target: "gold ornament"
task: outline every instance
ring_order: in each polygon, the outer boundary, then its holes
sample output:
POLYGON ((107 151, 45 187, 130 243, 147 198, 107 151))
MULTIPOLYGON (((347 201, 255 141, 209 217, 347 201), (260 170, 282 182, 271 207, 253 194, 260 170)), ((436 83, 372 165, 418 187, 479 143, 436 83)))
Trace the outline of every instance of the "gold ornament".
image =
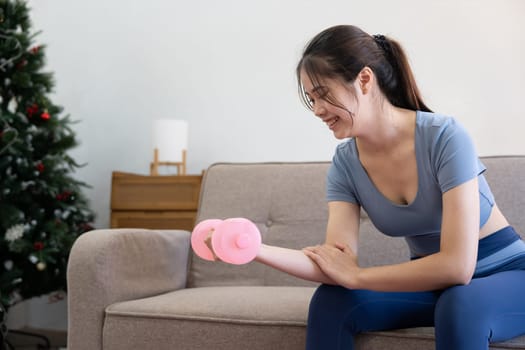
POLYGON ((46 269, 46 263, 44 262, 38 262, 36 266, 37 268, 37 270, 42 271, 46 269))

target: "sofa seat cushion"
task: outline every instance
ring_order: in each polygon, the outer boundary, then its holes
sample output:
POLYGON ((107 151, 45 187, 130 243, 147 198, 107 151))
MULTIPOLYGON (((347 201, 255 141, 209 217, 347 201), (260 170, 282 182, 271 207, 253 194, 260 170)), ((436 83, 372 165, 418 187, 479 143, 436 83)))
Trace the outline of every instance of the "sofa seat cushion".
POLYGON ((238 287, 212 287, 192 288, 180 290, 153 297, 117 303, 108 307, 106 311, 107 316, 157 318, 184 319, 239 323, 305 325, 308 310, 304 308, 309 302, 315 289, 307 287, 236 286, 238 287))
POLYGON ((281 348, 292 349, 305 349, 305 328, 309 302, 315 289, 310 287, 235 286, 237 287, 206 287, 185 289, 147 298, 116 303, 106 309, 103 334, 104 349, 117 350, 135 348, 160 349, 202 349, 206 348, 221 349, 260 349, 281 348))
MULTIPOLYGON (((305 348, 305 329, 309 302, 316 288, 303 287, 234 286, 232 287, 205 287, 184 289, 152 297, 116 303, 109 306, 106 310, 103 340, 103 350, 120 350, 135 348, 166 350, 171 349, 247 349, 251 350, 281 348, 292 350, 305 348)), ((417 328, 365 333, 356 338, 356 349, 423 350, 434 350, 434 329, 430 327, 417 328)), ((505 343, 491 344, 490 349, 525 349, 525 336, 516 338, 505 343)))

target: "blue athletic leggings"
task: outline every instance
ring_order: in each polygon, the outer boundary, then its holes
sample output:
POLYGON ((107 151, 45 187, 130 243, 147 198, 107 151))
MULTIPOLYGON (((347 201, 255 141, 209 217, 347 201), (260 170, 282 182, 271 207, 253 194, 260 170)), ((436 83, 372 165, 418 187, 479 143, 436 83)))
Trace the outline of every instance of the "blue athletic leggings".
MULTIPOLYGON (((435 326, 436 350, 481 350, 489 348, 489 343, 507 340, 525 333, 525 281, 524 258, 495 267, 489 276, 475 277, 468 285, 454 286, 441 291, 423 292, 377 292, 365 290, 351 290, 339 286, 321 285, 314 294, 310 304, 307 329, 307 350, 353 350, 353 335, 363 332, 415 327, 435 326)), ((489 252, 492 238, 483 242, 482 250, 489 252)))
POLYGON ((364 290, 350 290, 339 286, 321 285, 314 294, 310 304, 307 331, 307 350, 353 350, 353 335, 362 332, 426 326, 435 326, 436 350, 479 350, 488 349, 490 342, 503 341, 525 333, 525 271, 518 270, 497 273, 487 277, 473 279, 469 285, 455 286, 439 292, 376 292, 364 290))

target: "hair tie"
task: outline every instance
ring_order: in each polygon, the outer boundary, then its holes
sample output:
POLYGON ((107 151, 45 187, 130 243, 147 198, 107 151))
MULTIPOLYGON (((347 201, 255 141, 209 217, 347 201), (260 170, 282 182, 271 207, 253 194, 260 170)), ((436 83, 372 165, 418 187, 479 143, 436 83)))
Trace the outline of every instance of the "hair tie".
POLYGON ((395 56, 395 55, 391 45, 389 41, 384 35, 380 34, 375 34, 377 35, 373 35, 373 38, 376 43, 383 52, 384 56, 386 60, 391 66, 394 70, 402 69, 401 68, 395 56))
POLYGON ((389 52, 389 48, 388 45, 389 45, 385 36, 381 34, 377 34, 373 35, 373 37, 374 40, 381 49, 386 52, 389 52))

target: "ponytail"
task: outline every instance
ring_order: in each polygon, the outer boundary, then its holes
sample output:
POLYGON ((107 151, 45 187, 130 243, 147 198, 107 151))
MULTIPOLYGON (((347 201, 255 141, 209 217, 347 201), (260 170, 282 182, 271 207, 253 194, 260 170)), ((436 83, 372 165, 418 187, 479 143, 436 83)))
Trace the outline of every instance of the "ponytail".
POLYGON ((394 73, 392 77, 378 77, 378 81, 380 86, 387 97, 392 104, 401 107, 416 110, 431 111, 422 100, 421 95, 406 55, 403 49, 399 43, 382 35, 374 35, 373 38, 383 52, 386 60, 390 65, 394 73))

